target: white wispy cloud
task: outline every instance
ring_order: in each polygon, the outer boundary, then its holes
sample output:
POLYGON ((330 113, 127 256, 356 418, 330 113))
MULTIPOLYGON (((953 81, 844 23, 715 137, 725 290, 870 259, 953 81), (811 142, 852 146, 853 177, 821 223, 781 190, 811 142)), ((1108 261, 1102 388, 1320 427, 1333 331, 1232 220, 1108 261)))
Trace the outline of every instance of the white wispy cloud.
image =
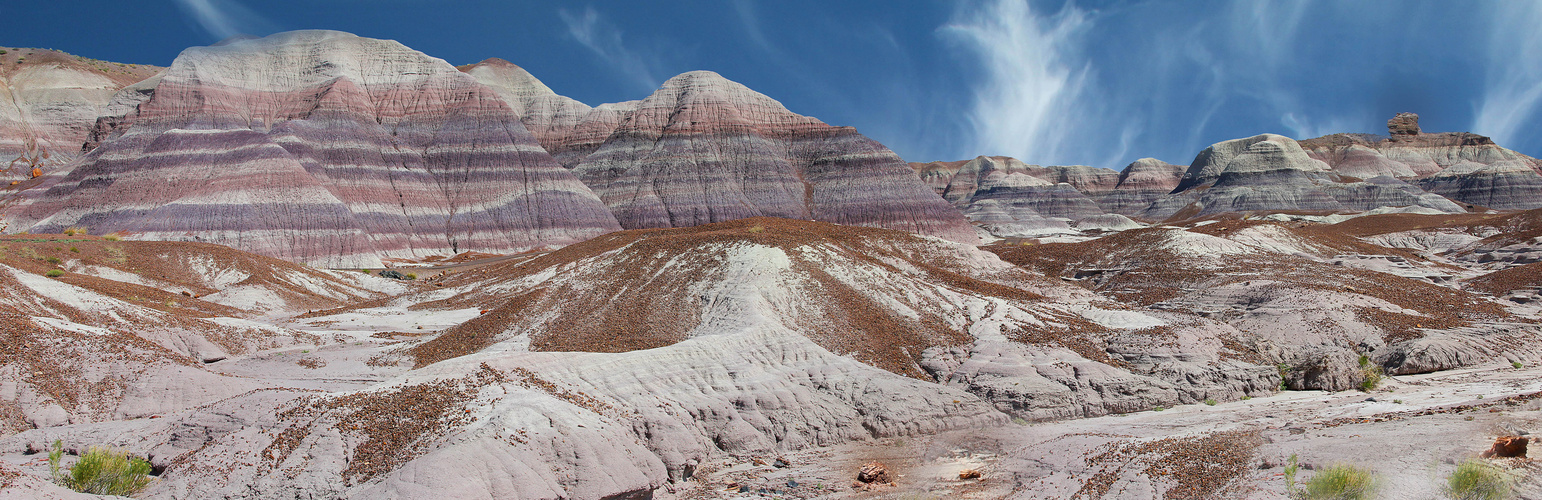
POLYGON ((1534 2, 1506 2, 1501 5, 1493 5, 1488 43, 1487 80, 1481 100, 1477 103, 1473 126, 1474 131, 1489 136, 1502 145, 1516 145, 1523 140, 1531 141, 1530 145, 1535 147, 1537 132, 1522 130, 1542 109, 1542 29, 1542 4, 1534 2))
POLYGON ((568 34, 576 41, 588 49, 630 80, 650 91, 659 87, 661 80, 658 76, 661 64, 656 56, 646 52, 630 48, 624 43, 622 30, 606 20, 592 7, 587 7, 580 13, 573 13, 566 9, 559 9, 558 14, 568 30, 568 34))
POLYGON ((180 10, 200 26, 203 30, 217 39, 224 39, 239 34, 266 35, 278 30, 274 23, 234 0, 175 0, 180 10))
POLYGON ((974 154, 995 154, 1012 156, 1031 162, 1049 163, 1068 158, 1090 159, 1086 151, 1071 151, 1078 146, 1070 140, 1076 132, 1076 122, 1090 110, 1084 91, 1094 74, 1092 65, 1077 52, 1078 37, 1090 22, 1088 13, 1070 5, 1051 15, 1036 13, 1026 0, 994 0, 974 9, 963 10, 942 32, 954 35, 979 57, 985 78, 974 86, 974 103, 969 115, 975 137, 974 154))

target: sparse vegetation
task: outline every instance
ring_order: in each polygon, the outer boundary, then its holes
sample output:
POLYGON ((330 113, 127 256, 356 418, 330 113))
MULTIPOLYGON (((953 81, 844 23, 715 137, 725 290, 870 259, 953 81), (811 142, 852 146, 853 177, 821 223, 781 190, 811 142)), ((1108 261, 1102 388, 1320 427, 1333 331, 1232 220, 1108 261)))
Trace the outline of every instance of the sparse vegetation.
POLYGON ((764 227, 760 225, 755 225, 748 228, 747 231, 751 233, 760 233, 764 231, 764 227))
POLYGON ((1445 495, 1456 500, 1502 500, 1512 498, 1512 484, 1515 479, 1511 473, 1480 459, 1470 459, 1460 464, 1454 472, 1448 477, 1447 484, 1443 489, 1445 495))
POLYGON ((1253 398, 1245 395, 1240 398, 1241 401, 1247 401, 1253 398))
POLYGON ((1020 425, 1030 425, 1030 422, 1020 417, 1014 417, 1010 420, 1015 424, 1020 425))
POLYGON ((45 273, 46 276, 56 278, 61 276, 65 274, 64 270, 58 269, 51 269, 45 273))
POLYGON ((1284 471, 1284 476, 1287 484, 1286 489, 1287 495, 1292 498, 1300 497, 1300 492, 1296 483, 1296 479, 1299 468, 1298 458, 1296 454, 1292 454, 1288 459, 1284 471))
POLYGON ((1159 406, 1158 406, 1152 409, 1152 411, 1154 411, 1158 412, 1163 411, 1167 408, 1159 406))
POLYGON ((419 276, 414 273, 406 273, 405 276, 407 280, 416 280, 419 276))
POLYGON ((112 263, 123 264, 127 262, 127 253, 121 247, 109 246, 104 249, 109 255, 108 261, 112 263))
POLYGON ((1519 361, 1515 361, 1511 363, 1513 368, 1517 369, 1521 369, 1524 365, 1520 362, 1519 361))
POLYGON ((1278 363, 1276 366, 1280 379, 1278 391, 1285 391, 1289 388, 1286 382, 1288 376, 1291 371, 1291 367, 1287 364, 1283 363, 1278 363))
POLYGON ((120 241, 121 237, 116 234, 108 234, 102 237, 105 241, 120 241))
POLYGON ((63 233, 70 236, 81 235, 85 235, 89 234, 88 230, 82 226, 72 226, 72 227, 65 229, 63 233))
POLYGON ((1359 359, 1359 363, 1362 380, 1359 386, 1360 390, 1367 392, 1375 390, 1379 385, 1382 379, 1383 371, 1381 367, 1372 363, 1367 356, 1362 355, 1359 359))
POLYGON ((130 455, 126 452, 97 447, 90 447, 67 472, 61 470, 63 450, 61 441, 56 440, 49 454, 50 472, 55 482, 76 491, 89 494, 130 496, 141 491, 150 484, 151 465, 145 460, 130 455))
POLYGON ((1219 403, 1214 399, 1208 399, 1208 398, 1204 400, 1204 404, 1211 406, 1215 406, 1219 403))
POLYGON ((72 246, 69 250, 73 253, 80 253, 80 250, 76 247, 72 246))
POLYGON ((49 264, 53 264, 57 265, 57 264, 61 263, 61 258, 53 256, 45 257, 45 261, 49 263, 49 264))
POLYGON ((1297 497, 1303 500, 1358 500, 1374 498, 1379 488, 1379 481, 1375 474, 1369 470, 1346 464, 1336 464, 1318 472, 1308 481, 1297 497))

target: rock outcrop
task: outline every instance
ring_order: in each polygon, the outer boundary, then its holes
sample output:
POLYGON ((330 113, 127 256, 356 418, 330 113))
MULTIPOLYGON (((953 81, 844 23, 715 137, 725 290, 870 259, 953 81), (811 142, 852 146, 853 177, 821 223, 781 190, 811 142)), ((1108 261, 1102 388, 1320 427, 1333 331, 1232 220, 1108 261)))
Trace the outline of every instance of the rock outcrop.
POLYGON ((100 144, 69 171, 55 174, 8 213, 37 232, 82 225, 97 233, 122 232, 144 239, 209 241, 286 259, 334 267, 379 266, 381 257, 414 257, 471 250, 502 252, 565 245, 620 228, 596 195, 548 156, 496 92, 446 63, 396 43, 329 31, 297 31, 185 50, 150 88, 125 89, 109 107, 126 113, 99 120, 100 144))
POLYGON ((0 48, 0 109, 0 165, 6 167, 0 175, 5 181, 30 179, 34 168, 46 173, 78 157, 96 119, 119 89, 152 76, 162 67, 105 62, 47 49, 0 48))
POLYGON ((975 232, 959 213, 925 187, 895 153, 849 127, 836 127, 790 112, 778 102, 711 72, 697 71, 675 76, 624 116, 604 143, 575 166, 572 171, 600 196, 625 228, 680 227, 759 216, 771 216, 904 230, 966 242, 978 241, 975 232))

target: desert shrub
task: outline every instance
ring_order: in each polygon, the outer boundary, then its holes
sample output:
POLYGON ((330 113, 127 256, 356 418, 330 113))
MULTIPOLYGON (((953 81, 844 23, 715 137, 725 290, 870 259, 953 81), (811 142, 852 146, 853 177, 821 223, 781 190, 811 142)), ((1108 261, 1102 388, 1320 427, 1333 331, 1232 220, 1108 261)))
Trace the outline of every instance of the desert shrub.
POLYGON ((62 270, 58 269, 51 269, 45 273, 46 276, 55 278, 63 275, 66 273, 62 270))
POLYGON ((73 253, 80 253, 80 250, 76 247, 72 246, 69 250, 73 253))
POLYGON ((1376 475, 1369 470, 1345 464, 1337 464, 1318 472, 1306 482, 1305 487, 1300 493, 1300 498, 1306 500, 1357 500, 1374 498, 1379 487, 1376 475))
POLYGON ((416 280, 419 276, 414 273, 406 273, 404 277, 408 280, 416 280))
POLYGON ((63 455, 62 442, 56 440, 49 456, 50 473, 56 483, 79 492, 100 495, 132 495, 144 489, 151 481, 150 474, 152 467, 147 461, 130 455, 126 452, 97 447, 90 447, 67 472, 61 471, 60 463, 63 455))
POLYGON ((1208 398, 1203 401, 1205 405, 1214 406, 1218 404, 1218 402, 1214 399, 1210 399, 1208 398))
POLYGON ((116 234, 109 234, 104 236, 103 235, 103 239, 109 241, 120 241, 121 237, 116 234))
POLYGON ((1359 361, 1360 371, 1363 378, 1359 386, 1360 390, 1366 392, 1370 392, 1378 387, 1383 375, 1382 367, 1372 364, 1367 356, 1360 356, 1359 361))
POLYGON ((1460 464, 1448 478, 1447 483, 1443 490, 1444 494, 1455 500, 1504 500, 1512 497, 1512 485, 1514 478, 1510 473, 1479 459, 1470 459, 1460 464))
POLYGON ((1521 362, 1517 361, 1514 361, 1516 362, 1512 362, 1512 367, 1516 369, 1524 368, 1522 367, 1524 366, 1521 362))
POLYGON ((64 230, 64 234, 72 236, 77 235, 85 235, 89 234, 88 230, 82 226, 74 226, 64 230))

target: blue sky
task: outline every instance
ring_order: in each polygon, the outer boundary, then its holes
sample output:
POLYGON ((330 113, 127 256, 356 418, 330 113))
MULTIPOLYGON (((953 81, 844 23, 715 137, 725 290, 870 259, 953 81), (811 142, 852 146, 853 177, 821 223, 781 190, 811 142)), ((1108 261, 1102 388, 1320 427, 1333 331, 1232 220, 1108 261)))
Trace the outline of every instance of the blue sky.
POLYGON ((0 8, 0 16, 11 20, 0 45, 50 48, 110 61, 166 65, 185 47, 212 43, 232 34, 322 28, 393 40, 458 65, 498 56, 525 67, 558 92, 590 104, 643 98, 669 76, 696 69, 713 70, 783 102, 790 109, 834 124, 854 126, 913 161, 961 159, 983 154, 1008 155, 1039 164, 1086 164, 1117 169, 1142 156, 1185 164, 1210 143, 1269 131, 1302 139, 1335 132, 1385 132, 1385 121, 1398 111, 1418 112, 1425 131, 1472 131, 1494 137, 1500 144, 1536 157, 1542 148, 1542 1, 1165 1, 891 0, 887 1, 719 0, 554 2, 471 0, 168 0, 145 2, 71 2, 24 0, 0 8))

